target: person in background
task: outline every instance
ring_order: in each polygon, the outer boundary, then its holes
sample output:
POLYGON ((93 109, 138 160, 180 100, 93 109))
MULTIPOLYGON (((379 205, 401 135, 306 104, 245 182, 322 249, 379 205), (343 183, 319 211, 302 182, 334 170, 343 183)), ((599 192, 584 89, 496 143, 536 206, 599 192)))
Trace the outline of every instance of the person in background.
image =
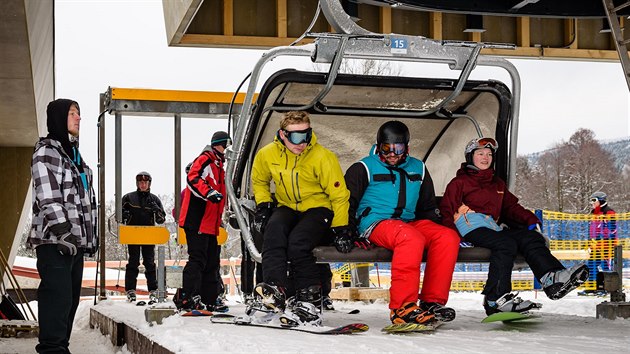
POLYGON ((220 248, 217 242, 217 238, 221 224, 225 202, 224 198, 225 190, 224 152, 231 140, 227 132, 217 131, 212 135, 211 142, 193 162, 187 176, 187 187, 184 192, 179 220, 179 225, 185 230, 189 259, 183 271, 183 283, 175 297, 175 303, 178 309, 185 311, 194 310, 206 310, 218 312, 228 312, 228 307, 216 301, 219 296, 219 286, 220 248))
POLYGON ((410 135, 408 127, 400 121, 387 121, 378 130, 375 145, 371 148, 368 156, 350 166, 344 176, 350 193, 350 223, 358 228, 358 238, 355 232, 335 237, 336 248, 342 252, 348 252, 355 246, 369 249, 371 243, 393 251, 391 270, 392 276, 390 291, 390 319, 394 324, 411 323, 429 323, 437 320, 446 322, 455 319, 455 310, 445 306, 448 301, 450 286, 459 248, 459 238, 456 232, 439 224, 439 218, 432 179, 423 162, 408 155, 410 135), (421 265, 424 251, 428 254, 421 292, 418 296, 421 265))
MULTIPOLYGON (((156 224, 163 224, 165 221, 165 212, 159 198, 150 192, 152 177, 148 172, 142 171, 135 176, 137 190, 124 195, 122 199, 122 220, 123 224, 136 226, 153 226, 156 224)), ((145 270, 144 274, 147 281, 147 287, 149 291, 149 304, 157 303, 157 279, 155 259, 155 245, 144 245, 130 244, 127 245, 129 257, 125 272, 125 289, 128 301, 132 302, 136 301, 136 293, 137 277, 139 273, 140 255, 142 254, 143 263, 145 270)))
POLYGON ((484 296, 483 305, 485 312, 489 315, 499 312, 525 312, 543 305, 527 300, 523 300, 512 292, 511 278, 514 261, 517 253, 522 253, 535 276, 540 282, 547 296, 553 300, 560 299, 588 278, 588 268, 583 264, 567 269, 552 255, 540 230, 540 220, 530 211, 520 205, 517 198, 508 190, 505 182, 494 173, 494 156, 499 146, 493 138, 477 138, 471 140, 464 149, 465 161, 447 186, 440 207, 444 225, 459 231, 464 240, 476 246, 491 249, 491 255, 487 280, 483 292, 484 296), (506 228, 498 227, 500 223, 524 225, 524 227, 506 228))
MULTIPOLYGON (((591 210, 591 214, 595 216, 589 225, 589 258, 586 263, 589 269, 589 281, 596 282, 598 271, 612 271, 611 265, 614 252, 614 248, 617 244, 617 233, 616 220, 609 217, 616 214, 614 210, 608 205, 606 192, 597 191, 591 195, 590 200, 591 210)), ((579 293, 582 295, 605 295, 605 291, 599 291, 595 289, 588 289, 579 293)))
POLYGON ((74 319, 79 302, 83 275, 84 255, 92 256, 98 251, 97 220, 97 207, 93 184, 93 174, 79 152, 80 110, 77 102, 66 99, 58 99, 49 103, 47 109, 47 121, 48 135, 36 143, 31 166, 33 186, 32 225, 26 243, 28 248, 35 249, 37 256, 37 267, 41 281, 37 291, 39 330, 39 342, 35 348, 38 353, 69 353, 69 343, 74 319))
POLYGON ((311 126, 309 113, 302 111, 284 112, 280 123, 280 127, 273 141, 259 150, 254 159, 251 176, 256 206, 254 228, 263 231, 262 269, 264 282, 257 284, 254 290, 255 302, 271 311, 289 315, 298 322, 321 323, 321 317, 317 308, 322 302, 321 268, 316 263, 312 250, 321 243, 331 227, 339 233, 348 232, 348 201, 349 193, 345 185, 342 170, 335 154, 319 144, 311 126), (291 285, 287 276, 289 263, 296 295, 287 301, 287 288, 291 285), (272 198, 271 183, 275 185, 275 203, 272 198))

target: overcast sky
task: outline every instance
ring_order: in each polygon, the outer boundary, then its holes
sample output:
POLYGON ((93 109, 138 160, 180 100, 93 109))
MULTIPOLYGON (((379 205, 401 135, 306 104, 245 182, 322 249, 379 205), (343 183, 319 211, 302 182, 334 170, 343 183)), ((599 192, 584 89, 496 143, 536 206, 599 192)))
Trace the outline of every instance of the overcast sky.
MULTIPOLYGON (((80 102, 82 119, 81 136, 81 151, 89 165, 96 170, 97 164, 97 122, 99 95, 111 87, 214 91, 233 92, 264 52, 257 50, 167 47, 161 0, 94 0, 90 1, 56 0, 55 11, 56 98, 70 98, 80 102)), ((518 152, 524 154, 543 150, 562 140, 566 140, 580 127, 592 129, 598 139, 614 139, 628 136, 630 122, 628 90, 619 63, 538 60, 534 59, 512 60, 520 72, 522 87, 518 152)), ((159 194, 172 194, 174 190, 172 118, 156 118, 125 117, 123 140, 125 155, 123 166, 123 194, 135 189, 134 175, 139 171, 146 170, 154 175, 152 191, 159 194)), ((227 121, 190 118, 182 122, 182 164, 192 161, 209 141, 213 131, 227 128, 227 121)), ((114 191, 113 172, 113 116, 106 115, 108 132, 107 137, 107 200, 113 198, 114 191)), ((502 72, 489 74, 483 71, 472 78, 483 78, 487 75, 509 82, 507 75, 502 72)), ((295 65, 295 61, 274 60, 269 71, 287 65, 295 65)), ((310 68, 310 63, 304 63, 304 68, 310 68)))

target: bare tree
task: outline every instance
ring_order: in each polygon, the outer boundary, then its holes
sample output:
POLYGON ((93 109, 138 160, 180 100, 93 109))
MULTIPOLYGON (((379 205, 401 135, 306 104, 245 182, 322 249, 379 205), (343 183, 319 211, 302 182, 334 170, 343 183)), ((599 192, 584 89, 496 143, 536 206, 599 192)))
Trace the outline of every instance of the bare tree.
MULTIPOLYGON (((365 75, 394 76, 401 76, 403 73, 402 67, 396 62, 379 60, 365 59, 343 59, 339 69, 340 73, 348 74, 365 75)), ((328 65, 314 64, 313 67, 315 71, 328 71, 328 65)))
POLYGON ((558 143, 551 149, 541 153, 532 165, 517 161, 517 176, 526 175, 530 176, 517 182, 516 192, 521 196, 523 204, 533 208, 540 208, 567 212, 580 213, 588 210, 588 197, 594 192, 600 190, 605 191, 619 201, 627 199, 627 174, 616 170, 611 154, 603 149, 601 145, 595 138, 593 131, 586 129, 578 129, 567 142, 558 143))

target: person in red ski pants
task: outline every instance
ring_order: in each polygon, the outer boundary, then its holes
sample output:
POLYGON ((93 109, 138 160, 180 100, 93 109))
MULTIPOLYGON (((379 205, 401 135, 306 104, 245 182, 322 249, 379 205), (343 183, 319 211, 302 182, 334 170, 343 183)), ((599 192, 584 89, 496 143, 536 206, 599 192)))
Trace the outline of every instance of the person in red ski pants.
POLYGON ((380 127, 377 134, 377 144, 372 147, 369 155, 351 166, 345 173, 346 184, 350 192, 350 223, 357 228, 355 235, 339 235, 334 239, 337 250, 349 252, 355 246, 366 248, 373 244, 393 251, 389 309, 391 323, 426 323, 436 321, 452 321, 455 317, 455 310, 446 306, 460 242, 458 234, 453 230, 441 225, 431 177, 423 162, 409 155, 409 131, 406 125, 399 121, 388 121, 380 127), (421 264, 426 253, 426 265, 422 288, 419 296, 421 264))

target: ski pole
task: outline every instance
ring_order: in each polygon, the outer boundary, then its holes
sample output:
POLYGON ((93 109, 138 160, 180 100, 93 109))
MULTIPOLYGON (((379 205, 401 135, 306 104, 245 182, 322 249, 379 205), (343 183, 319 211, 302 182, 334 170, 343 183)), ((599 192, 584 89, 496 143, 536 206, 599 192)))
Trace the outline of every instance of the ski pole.
MULTIPOLYGON (((230 270, 235 283, 236 288, 239 295, 244 302, 245 300, 241 292, 239 283, 238 282, 236 277, 234 268, 232 264, 230 264, 230 270)), ((242 263, 241 266, 242 268, 242 263)))

